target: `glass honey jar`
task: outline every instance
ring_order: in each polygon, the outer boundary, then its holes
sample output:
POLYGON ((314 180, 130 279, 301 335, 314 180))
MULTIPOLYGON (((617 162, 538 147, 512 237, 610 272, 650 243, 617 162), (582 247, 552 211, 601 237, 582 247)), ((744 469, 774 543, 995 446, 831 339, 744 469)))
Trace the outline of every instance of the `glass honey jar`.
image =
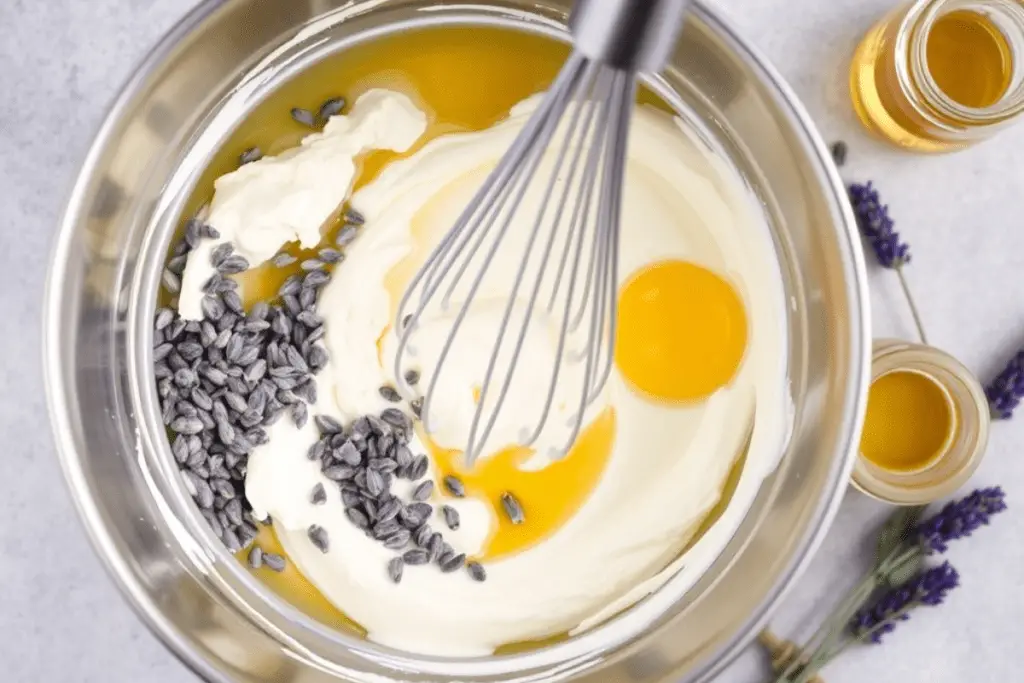
POLYGON ((967 481, 981 462, 987 446, 990 423, 989 407, 982 385, 964 365, 947 353, 934 347, 892 339, 881 339, 874 342, 868 404, 852 480, 854 487, 874 498, 893 505, 924 505, 949 496, 967 481))
POLYGON ((854 53, 850 77, 851 94, 856 113, 865 126, 878 135, 907 149, 923 152, 953 151, 988 137, 1024 112, 1024 0, 917 0, 890 13, 869 30, 854 53))

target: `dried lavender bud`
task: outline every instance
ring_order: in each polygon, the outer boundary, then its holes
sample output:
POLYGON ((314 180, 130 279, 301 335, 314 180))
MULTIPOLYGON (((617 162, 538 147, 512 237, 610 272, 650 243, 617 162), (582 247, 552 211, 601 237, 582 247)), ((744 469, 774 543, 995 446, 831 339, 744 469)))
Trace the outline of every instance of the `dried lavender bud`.
POLYGON ((412 481, 416 481, 422 478, 426 473, 429 467, 429 463, 428 458, 424 455, 420 455, 415 458, 411 467, 411 472, 409 477, 412 481))
POLYGON ((288 266, 296 262, 297 258, 294 256, 285 252, 283 252, 276 255, 271 261, 273 265, 280 268, 288 266))
POLYGON ((440 564, 441 571, 448 574, 459 569, 464 565, 466 558, 466 554, 458 554, 448 557, 442 557, 440 564))
POLYGON ((411 533, 405 529, 399 529, 384 539, 384 546, 389 549, 396 550, 400 550, 408 544, 411 538, 411 533))
POLYGON ((389 561, 387 568, 389 578, 396 584, 400 583, 403 574, 404 562, 402 557, 395 557, 389 561))
POLYGON ((516 498, 510 492, 506 492, 501 495, 501 500, 502 506, 512 524, 517 525, 525 522, 525 516, 522 506, 516 498))
POLYGON ((224 259, 217 267, 218 272, 223 275, 241 273, 249 268, 249 263, 247 259, 239 255, 231 255, 224 259))
POLYGON ((846 143, 840 140, 835 142, 831 145, 830 150, 833 160, 837 167, 842 167, 845 163, 848 151, 848 147, 846 143))
POLYGON ((285 559, 280 555, 273 553, 268 553, 264 552, 262 558, 264 565, 276 572, 280 572, 284 570, 286 565, 285 559))
POLYGON ((356 227, 352 225, 345 225, 339 232, 335 240, 336 245, 343 247, 351 243, 356 237, 358 233, 356 227))
POLYGON ((245 165, 259 160, 263 155, 259 147, 251 147, 246 150, 240 155, 239 160, 240 165, 245 165))
POLYGON ((388 408, 381 412, 381 419, 388 424, 398 430, 407 431, 411 429, 412 425, 410 420, 402 411, 395 408, 388 408))
POLYGON ((318 113, 320 120, 326 122, 330 117, 338 114, 344 109, 346 102, 344 98, 336 97, 326 100, 321 106, 318 113))
POLYGON ((427 564, 429 560, 429 554, 427 551, 420 549, 412 549, 403 553, 402 557, 405 564, 412 565, 420 565, 427 564))
POLYGON ((330 280, 330 276, 324 270, 314 270, 307 273, 307 274, 303 279, 303 287, 310 287, 314 288, 319 287, 325 284, 330 280))
POLYGON ((312 525, 308 528, 307 533, 308 537, 312 544, 316 547, 323 553, 327 553, 329 549, 329 545, 327 532, 321 527, 317 525, 312 525))
POLYGON ((433 562, 439 559, 444 548, 444 543, 441 534, 434 532, 426 546, 429 553, 429 561, 433 562))
POLYGON ((466 491, 464 486, 460 479, 452 475, 444 476, 443 482, 445 489, 453 496, 457 498, 461 498, 465 496, 466 491))
POLYGON ((314 421, 321 434, 334 434, 343 432, 343 426, 335 419, 325 415, 318 415, 314 417, 314 421))
POLYGON ((339 447, 335 453, 335 458, 341 462, 350 466, 355 467, 360 465, 362 457, 357 447, 351 441, 347 441, 339 447))
POLYGON ((460 517, 458 512, 450 506, 444 505, 442 508, 442 514, 448 528, 454 531, 458 529, 460 525, 460 517))
POLYGON ((251 568, 256 569, 260 568, 263 564, 263 550, 258 546, 253 546, 248 555, 248 563, 251 568))
POLYGON ((310 496, 310 502, 315 505, 320 505, 325 503, 327 499, 325 488, 322 483, 317 483, 313 489, 310 496))
POLYGON ((169 269, 164 269, 162 277, 162 285, 167 292, 171 294, 178 294, 181 290, 181 281, 180 277, 169 269))
POLYGON ((335 263, 343 259, 343 254, 339 250, 327 247, 322 249, 318 253, 318 257, 320 261, 327 263, 335 263))
POLYGON ((291 109, 291 117, 297 122, 311 128, 316 128, 316 121, 314 115, 308 110, 296 107, 296 108, 291 109))
POLYGON ((394 520, 399 514, 403 507, 402 503, 396 498, 393 498, 385 503, 377 510, 377 519, 378 523, 386 522, 394 520))
POLYGON ((369 527, 369 520, 364 513, 354 507, 348 507, 346 510, 346 515, 353 524, 359 528, 365 529, 369 527))
POLYGON ((483 566, 479 562, 471 561, 466 563, 467 570, 473 580, 478 582, 482 582, 486 580, 486 572, 483 566))
POLYGON ((426 480, 415 486, 411 494, 411 499, 416 502, 422 502, 428 500, 433 492, 434 486, 434 482, 431 480, 426 480))
POLYGON ((384 493, 386 487, 384 479, 380 472, 370 469, 366 470, 366 489, 371 495, 376 497, 384 493))
POLYGON ((393 403, 397 403, 401 401, 401 397, 395 388, 389 385, 384 385, 379 388, 380 395, 386 400, 393 403))

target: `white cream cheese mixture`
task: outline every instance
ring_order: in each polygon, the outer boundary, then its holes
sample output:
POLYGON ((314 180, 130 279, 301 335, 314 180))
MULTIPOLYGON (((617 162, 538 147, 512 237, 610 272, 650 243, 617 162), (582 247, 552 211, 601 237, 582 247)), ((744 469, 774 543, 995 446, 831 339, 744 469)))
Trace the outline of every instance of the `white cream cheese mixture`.
POLYGON ((355 160, 361 153, 378 149, 405 151, 423 134, 427 123, 426 116, 407 99, 379 89, 365 93, 349 116, 332 116, 323 131, 304 138, 300 146, 274 157, 266 157, 219 178, 207 221, 220 234, 217 239, 201 241, 190 254, 183 279, 178 313, 186 320, 201 320, 202 285, 215 273, 210 257, 214 249, 222 243, 232 243, 235 252, 254 266, 271 258, 286 242, 297 241, 304 248, 312 248, 320 242, 322 230, 335 214, 350 190, 357 171, 355 160))
MULTIPOLYGON (((249 458, 245 492, 258 516, 269 515, 290 558, 327 599, 365 628, 371 641, 417 653, 444 656, 486 656, 500 646, 587 628, 644 597, 671 578, 691 586, 727 543, 780 454, 788 420, 783 295, 776 259, 762 214, 736 174, 687 130, 682 120, 642 105, 633 112, 623 201, 619 283, 648 263, 679 258, 728 276, 743 298, 749 331, 746 352, 733 380, 700 403, 681 406, 654 402, 636 393, 616 369, 586 419, 613 408, 617 426, 608 465, 577 514, 552 534, 517 553, 486 562, 487 581, 476 582, 429 567, 415 567, 396 585, 382 568, 394 554, 348 521, 337 489, 304 454, 319 437, 312 419, 300 430, 288 419, 269 427, 269 442, 256 448, 249 458), (746 453, 737 488, 724 514, 695 545, 679 556, 720 497, 732 467, 746 453), (322 526, 330 538, 330 552, 322 553, 306 537, 310 525, 322 526), (319 482, 334 492, 323 505, 311 505, 308 492, 319 482)), ((385 280, 410 256, 425 255, 451 225, 537 105, 536 96, 515 107, 506 120, 485 131, 442 135, 400 160, 350 197, 351 206, 365 216, 365 224, 320 297, 317 310, 325 320, 329 363, 317 376, 318 400, 309 413, 348 421, 392 407, 379 393, 381 385, 394 385, 395 334, 390 327, 397 303, 385 280)), ((182 317, 200 317, 201 284, 211 275, 210 252, 226 240, 255 267, 293 239, 310 248, 349 195, 359 155, 371 149, 409 150, 426 129, 427 116, 400 93, 372 89, 356 102, 350 115, 333 117, 323 133, 311 135, 294 151, 247 165, 217 181, 209 222, 221 238, 204 241, 189 259, 180 304, 182 317)), ((432 407, 440 419, 430 437, 443 447, 464 444, 473 410, 472 399, 497 322, 494 311, 483 305, 466 322, 470 342, 432 407)), ((494 530, 496 512, 491 502, 471 497, 442 501, 458 509, 463 523, 444 537, 456 550, 472 556, 484 550, 494 530)), ((448 327, 437 317, 418 330, 425 381, 448 327)), ((547 339, 527 346, 528 367, 545 383, 553 351, 547 339)), ((513 403, 507 422, 498 426, 494 444, 506 443, 524 420, 513 403)), ((497 256, 495 272, 514 271, 513 249, 497 256)), ((553 433, 535 449, 542 457, 561 435, 553 433)), ((404 498, 412 484, 397 480, 391 491, 404 498)), ((551 462, 540 456, 528 465, 543 470, 551 462)), ((428 452, 415 438, 414 452, 428 452)))

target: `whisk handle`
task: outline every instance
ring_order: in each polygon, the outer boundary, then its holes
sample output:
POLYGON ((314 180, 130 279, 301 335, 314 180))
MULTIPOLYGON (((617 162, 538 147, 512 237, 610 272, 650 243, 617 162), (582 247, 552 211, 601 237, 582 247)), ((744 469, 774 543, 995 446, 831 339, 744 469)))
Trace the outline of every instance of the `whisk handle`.
POLYGON ((690 4, 690 0, 576 0, 570 19, 570 25, 576 49, 586 56, 614 68, 638 72, 656 73, 663 68, 672 52, 682 24, 684 13, 690 4))

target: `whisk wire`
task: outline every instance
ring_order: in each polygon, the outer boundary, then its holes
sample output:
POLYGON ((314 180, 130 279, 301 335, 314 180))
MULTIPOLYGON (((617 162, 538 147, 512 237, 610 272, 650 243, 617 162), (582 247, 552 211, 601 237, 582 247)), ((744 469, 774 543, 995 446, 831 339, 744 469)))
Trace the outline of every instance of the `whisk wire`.
POLYGON ((628 125, 636 90, 634 74, 574 52, 544 99, 447 235, 440 241, 411 282, 398 307, 395 377, 405 392, 411 391, 402 371, 406 355, 416 353, 412 339, 426 313, 442 312, 450 326, 427 381, 420 414, 428 431, 432 431, 431 410, 441 377, 453 355, 460 334, 475 303, 491 308, 496 285, 505 299, 493 313, 501 316, 492 345, 484 349, 482 379, 476 390, 474 410, 463 455, 466 466, 471 466, 491 439, 503 409, 520 386, 515 383, 516 372, 524 363, 532 326, 542 324, 534 318, 542 315, 549 326, 554 353, 549 374, 538 381, 539 416, 518 433, 519 445, 533 446, 550 425, 556 397, 570 433, 561 448, 552 447, 551 458, 563 456, 578 437, 587 407, 600 396, 613 366, 617 303, 619 227, 628 125), (523 216, 524 199, 539 198, 529 231, 506 240, 523 216), (497 254, 508 248, 522 249, 509 271, 492 271, 497 254), (566 396, 562 382, 574 392, 579 388, 578 398, 566 396), (570 371, 568 364, 583 360, 582 366, 570 371), (487 280, 490 272, 509 280, 487 280))
MULTIPOLYGON (((540 155, 536 145, 530 144, 535 137, 545 145, 549 143, 557 125, 559 111, 565 104, 565 100, 575 87, 582 73, 581 68, 587 61, 578 55, 572 55, 563 70, 556 79, 556 86, 569 90, 558 90, 553 96, 544 99, 538 110, 521 132, 516 136, 508 153, 503 156, 494 172, 494 177, 484 184, 468 205, 469 209, 462 214, 456 224, 458 232, 466 232, 466 242, 478 224, 489 214, 494 206, 495 194, 501 198, 497 209, 502 208, 509 198, 506 185, 511 177, 521 177, 522 164, 535 159, 539 161, 540 155)), ((451 263, 461 254, 464 243, 452 255, 451 263)), ((424 289, 424 298, 429 298, 433 293, 433 289, 424 289)), ((465 263, 471 262, 475 249, 465 258, 465 263)), ((475 247, 482 242, 482 234, 475 247)), ((462 276, 464 268, 457 275, 462 276)), ((459 281, 457 276, 452 282, 459 281)))
MULTIPOLYGON (((525 443, 534 443, 539 436, 547 422, 565 355, 565 348, 568 336, 571 331, 570 320, 582 250, 584 245, 584 231, 580 228, 586 224, 591 210, 594 189, 596 185, 598 166, 604 147, 597 147, 596 154, 593 147, 588 155, 583 177, 582 188, 576 200, 561 262, 560 262, 547 313, 552 313, 560 286, 566 262, 570 251, 574 254, 567 285, 566 304, 562 312, 554 366, 541 414, 541 419, 533 431, 524 439, 525 443)), ((606 124, 607 110, 603 107, 600 111, 597 129, 603 129, 606 124)))
MULTIPOLYGON (((429 407, 437 381, 441 375, 446 361, 481 285, 509 230, 514 214, 510 210, 502 215, 502 211, 511 198, 513 207, 521 203, 529 187, 529 180, 535 173, 543 157, 543 152, 553 136, 559 121, 559 117, 547 117, 537 134, 543 143, 528 150, 523 165, 525 172, 515 173, 508 187, 508 193, 490 197, 490 201, 474 217, 467 225, 465 243, 479 230, 475 243, 450 281, 447 290, 441 300, 441 310, 446 311, 455 287, 461 280, 473 258, 499 223, 499 227, 451 326, 451 331, 441 353, 424 402, 424 420, 429 420, 429 407), (483 220, 493 214, 492 220, 483 220)), ((486 387, 482 387, 478 403, 482 408, 475 413, 471 433, 475 432, 484 404, 486 387)), ((465 451, 467 464, 472 462, 477 450, 475 441, 471 435, 465 451)), ((439 277, 444 279, 455 264, 457 252, 439 272, 439 277)), ((495 347, 495 353, 501 348, 504 332, 504 326, 495 347)), ((421 302, 421 307, 425 307, 431 294, 425 294, 421 302)))
MULTIPOLYGON (((579 234, 578 243, 582 245, 583 230, 590 212, 594 189, 597 184, 599 163, 604 148, 598 147, 598 154, 589 153, 582 181, 582 191, 577 197, 566 241, 566 247, 570 244, 572 238, 579 234)), ((556 270, 555 280, 547 308, 549 313, 553 312, 560 288, 565 267, 570 252, 567 247, 562 253, 562 258, 556 270)), ((591 101, 593 103, 607 98, 611 74, 602 70, 591 101)), ((597 131, 607 127, 608 111, 607 107, 601 107, 598 114, 597 131)), ((575 253, 577 261, 581 255, 577 248, 575 253)), ((573 270, 573 279, 576 275, 576 269, 573 270)), ((586 294, 582 300, 585 304, 586 294)), ((571 295, 567 299, 573 301, 571 295)))
MULTIPOLYGON (((408 306, 414 295, 418 294, 421 303, 432 296, 436 288, 433 277, 440 262, 454 244, 464 233, 468 223, 490 199, 491 195, 501 192, 510 175, 516 171, 523 157, 530 151, 530 141, 537 130, 546 125, 549 117, 558 102, 554 98, 545 98, 535 116, 531 118, 517 136, 512 146, 493 171, 492 181, 481 186, 468 205, 472 209, 463 213, 452 228, 440 241, 410 282, 400 302, 398 309, 398 318, 401 323, 408 314, 408 306)), ((579 65, 586 60, 574 52, 552 85, 552 89, 571 88, 579 74, 579 65)), ((423 312, 418 308, 414 316, 423 312)), ((403 340, 408 335, 402 334, 403 340)), ((409 330, 402 329, 403 334, 409 330)))
MULTIPOLYGON (((545 98, 540 107, 538 116, 534 116, 517 136, 512 146, 493 172, 491 180, 480 188, 453 228, 435 248, 423 266, 410 283, 398 307, 399 341, 394 364, 396 377, 404 386, 404 375, 401 371, 403 357, 409 349, 409 340, 427 306, 453 265, 474 235, 476 229, 493 206, 496 194, 500 198, 499 211, 510 195, 504 192, 509 178, 521 170, 521 164, 525 157, 532 170, 542 155, 532 143, 534 136, 549 140, 558 121, 557 113, 580 77, 580 67, 586 60, 578 55, 572 55, 566 66, 556 79, 556 84, 561 84, 556 97, 545 98), (414 313, 407 313, 410 301, 414 294, 419 294, 419 300, 414 313)), ((423 401, 421 415, 428 428, 431 399, 455 338, 486 269, 490 263, 506 231, 502 230, 453 323, 452 332, 442 349, 423 401)), ((466 257, 465 264, 469 263, 489 231, 485 228, 466 257)), ((487 228, 495 226, 493 221, 486 223, 487 228)))
MULTIPOLYGON (((433 295, 440 284, 439 280, 456 263, 475 232, 476 227, 491 213, 496 199, 499 211, 508 200, 507 185, 510 178, 519 177, 523 162, 534 166, 541 156, 536 147, 527 144, 527 139, 536 136, 546 144, 554 133, 557 117, 552 117, 552 113, 564 103, 567 93, 559 93, 557 97, 545 98, 538 112, 516 138, 507 155, 502 158, 495 170, 493 180, 482 186, 469 204, 470 209, 461 214, 446 240, 439 244, 428 260, 429 277, 423 288, 419 290, 421 303, 428 301, 433 295), (459 244, 452 246, 458 237, 459 244)), ((584 60, 574 59, 568 65, 566 77, 571 87, 579 77, 579 70, 570 68, 584 60)), ((471 262, 485 235, 481 233, 464 260, 464 264, 471 262)), ((459 269, 453 282, 457 282, 465 270, 464 266, 459 269)), ((407 294, 413 291, 417 283, 413 281, 407 294)))
POLYGON ((615 119, 609 130, 616 130, 611 135, 611 159, 606 168, 612 171, 605 176, 605 187, 601 198, 607 201, 607 206, 601 211, 599 220, 603 223, 603 235, 600 241, 607 245, 605 268, 598 268, 598 276, 604 279, 599 289, 603 293, 601 321, 597 328, 602 334, 600 339, 603 344, 594 357, 601 358, 603 349, 604 359, 594 367, 601 367, 599 376, 589 384, 591 389, 584 402, 585 406, 595 400, 610 375, 614 357, 613 343, 616 338, 617 319, 619 244, 620 239, 619 218, 621 214, 622 192, 626 163, 629 123, 636 94, 636 82, 621 72, 617 72, 616 77, 625 82, 616 90, 619 94, 615 119))
MULTIPOLYGON (((605 261, 600 258, 599 249, 603 243, 601 239, 593 239, 586 274, 584 278, 584 287, 570 328, 574 333, 579 327, 587 310, 587 302, 592 303, 591 289, 600 286, 594 284, 595 275, 599 272, 594 270, 605 261)), ((600 94, 605 99, 611 99, 616 104, 613 96, 624 75, 620 72, 611 72, 611 84, 606 92, 600 94)), ((598 208, 598 235, 602 235, 603 221, 607 220, 610 216, 604 212, 605 207, 603 201, 598 208)), ((614 129, 614 120, 612 126, 608 125, 613 112, 611 106, 604 110, 605 117, 601 130, 608 131, 614 129)), ((607 160, 608 153, 605 148, 609 138, 607 134, 599 140, 598 147, 603 158, 607 160)), ((594 185, 603 188, 607 178, 602 174, 601 178, 592 180, 594 185)), ((615 214, 614 219, 617 223, 619 217, 615 214)))
MULTIPOLYGON (((448 289, 443 299, 443 306, 447 306, 456 285, 461 279, 477 251, 498 221, 493 219, 501 218, 498 242, 502 241, 514 216, 513 212, 509 211, 502 214, 502 210, 511 202, 512 206, 519 205, 529 188, 529 182, 543 158, 543 151, 550 143, 556 132, 559 121, 557 116, 548 116, 538 132, 539 145, 534 146, 529 149, 520 167, 514 170, 508 192, 499 194, 497 199, 493 198, 475 214, 470 231, 475 232, 480 225, 484 225, 471 252, 466 256, 454 277, 451 278, 448 289), (489 215, 493 220, 484 221, 489 215)), ((490 265, 491 260, 499 245, 495 242, 485 264, 485 268, 490 265)), ((482 269, 478 277, 481 280, 486 271, 482 269)))
MULTIPOLYGON (((539 276, 535 278, 523 315, 523 320, 512 351, 510 363, 493 406, 488 406, 487 399, 490 387, 521 286, 534 252, 534 247, 541 229, 545 225, 556 183, 549 183, 544 193, 538 213, 524 250, 525 254, 519 265, 514 282, 497 335, 498 340, 491 353, 478 401, 481 407, 475 414, 471 425, 465 457, 470 462, 492 431, 509 392, 513 376, 520 359, 524 342, 534 317, 533 310, 545 280, 546 267, 562 225, 562 218, 585 147, 584 143, 590 133, 598 106, 593 100, 577 94, 573 102, 573 111, 552 171, 553 178, 557 179, 570 154, 569 169, 559 201, 554 204, 554 214, 550 219, 551 230, 541 252, 538 267, 539 276), (480 420, 485 411, 490 415, 478 440, 477 433, 480 420), (579 129, 581 133, 578 140, 576 134, 579 129)), ((526 432, 520 436, 521 445, 530 445, 544 428, 550 408, 546 405, 539 422, 532 434, 526 432)), ((589 92, 592 85, 600 76, 600 69, 589 63, 582 80, 584 93, 589 92)), ((561 363, 561 355, 564 339, 560 339, 555 357, 554 378, 549 387, 547 402, 551 400, 561 363)))

